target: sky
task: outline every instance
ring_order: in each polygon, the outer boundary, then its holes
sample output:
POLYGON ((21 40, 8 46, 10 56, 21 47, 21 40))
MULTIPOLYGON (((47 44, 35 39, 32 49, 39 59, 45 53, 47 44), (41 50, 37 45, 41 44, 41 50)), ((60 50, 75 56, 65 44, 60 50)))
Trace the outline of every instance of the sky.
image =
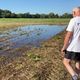
POLYGON ((5 10, 6 9, 12 11, 14 13, 23 13, 30 12, 31 14, 40 13, 48 13, 53 12, 57 14, 62 14, 68 12, 66 13, 71 13, 73 8, 79 6, 80 6, 80 0, 0 0, 0 9, 4 9, 5 10))

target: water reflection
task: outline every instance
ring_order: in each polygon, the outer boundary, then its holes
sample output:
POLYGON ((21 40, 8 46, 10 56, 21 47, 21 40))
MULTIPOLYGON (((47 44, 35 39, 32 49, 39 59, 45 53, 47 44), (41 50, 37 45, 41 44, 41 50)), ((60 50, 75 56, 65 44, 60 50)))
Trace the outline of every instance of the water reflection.
POLYGON ((2 47, 4 47, 8 46, 10 48, 16 48, 27 45, 35 46, 39 46, 41 41, 47 40, 48 39, 60 32, 65 29, 65 26, 51 25, 27 25, 29 26, 24 26, 16 28, 11 30, 7 30, 3 32, 0 31, 0 47, 2 51, 2 47))

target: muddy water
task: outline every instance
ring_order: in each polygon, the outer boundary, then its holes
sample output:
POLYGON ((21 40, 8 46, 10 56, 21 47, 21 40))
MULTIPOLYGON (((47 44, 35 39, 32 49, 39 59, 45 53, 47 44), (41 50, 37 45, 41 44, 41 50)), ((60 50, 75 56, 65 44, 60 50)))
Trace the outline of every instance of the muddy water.
POLYGON ((17 27, 17 28, 4 31, 0 31, 0 54, 2 54, 6 52, 7 49, 8 51, 12 49, 12 50, 18 48, 20 48, 27 45, 28 46, 32 46, 39 47, 40 46, 40 42, 44 41, 50 38, 58 33, 62 31, 66 28, 66 26, 62 26, 61 24, 61 26, 57 25, 26 25, 28 26, 17 27))

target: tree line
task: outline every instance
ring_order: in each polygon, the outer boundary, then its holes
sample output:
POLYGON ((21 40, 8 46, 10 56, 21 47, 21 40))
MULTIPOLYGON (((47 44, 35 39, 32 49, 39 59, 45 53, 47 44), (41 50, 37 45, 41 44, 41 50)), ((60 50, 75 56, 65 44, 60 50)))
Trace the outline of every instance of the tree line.
POLYGON ((15 14, 17 13, 12 13, 12 12, 8 10, 4 10, 0 9, 0 18, 72 18, 72 14, 67 13, 61 14, 63 15, 56 14, 52 12, 51 12, 48 14, 37 14, 39 13, 35 14, 30 14, 29 12, 25 13, 21 13, 15 14))

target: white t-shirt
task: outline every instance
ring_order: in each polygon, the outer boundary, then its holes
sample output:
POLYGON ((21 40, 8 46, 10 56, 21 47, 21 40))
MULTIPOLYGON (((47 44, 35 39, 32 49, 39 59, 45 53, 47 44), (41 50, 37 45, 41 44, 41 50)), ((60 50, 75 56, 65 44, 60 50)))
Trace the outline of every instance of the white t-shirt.
POLYGON ((68 42, 70 43, 67 49, 67 51, 80 52, 80 17, 75 17, 71 19, 68 26, 66 30, 67 31, 73 32, 73 34, 72 39, 68 42))

